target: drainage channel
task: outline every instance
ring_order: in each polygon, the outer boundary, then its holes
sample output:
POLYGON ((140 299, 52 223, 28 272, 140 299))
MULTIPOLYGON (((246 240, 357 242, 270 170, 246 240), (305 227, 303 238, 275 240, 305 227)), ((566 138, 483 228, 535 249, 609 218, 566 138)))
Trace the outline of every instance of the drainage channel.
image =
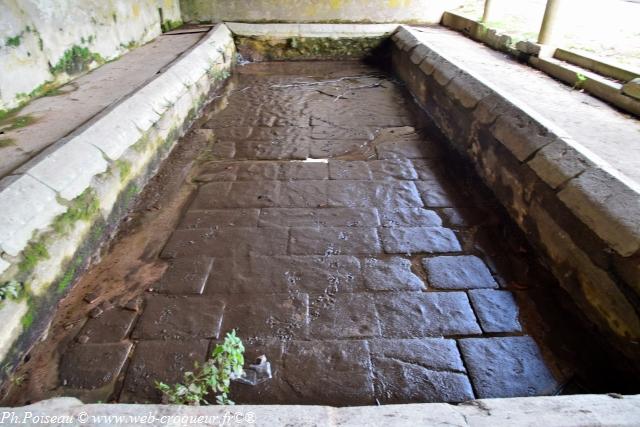
POLYGON ((266 354, 274 377, 257 385, 234 383, 230 397, 238 403, 321 404, 341 406, 420 402, 459 402, 473 399, 600 391, 617 384, 615 379, 604 384, 604 356, 587 344, 588 336, 557 303, 552 276, 539 264, 527 244, 486 189, 451 160, 451 155, 416 110, 401 84, 380 69, 355 61, 253 63, 238 67, 224 93, 179 145, 147 188, 103 259, 89 270, 59 308, 48 336, 34 348, 14 377, 3 403, 12 406, 56 396, 77 396, 85 402, 161 402, 155 382, 177 383, 233 329, 245 344, 247 361, 266 354))

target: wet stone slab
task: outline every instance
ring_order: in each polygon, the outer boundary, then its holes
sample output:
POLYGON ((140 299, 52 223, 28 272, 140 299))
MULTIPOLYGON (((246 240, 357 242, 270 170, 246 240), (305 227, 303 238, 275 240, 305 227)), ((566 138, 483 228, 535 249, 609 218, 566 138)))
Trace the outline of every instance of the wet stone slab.
POLYGON ((369 342, 375 377, 376 396, 380 402, 388 403, 429 402, 460 402, 473 399, 474 395, 454 340, 435 338, 424 338, 422 339, 374 340, 369 342))
POLYGON ((416 291, 426 289, 421 279, 411 271, 411 262, 406 259, 398 257, 392 257, 383 259, 372 258, 368 258, 364 261, 363 274, 365 287, 370 290, 375 291, 416 291))
POLYGON ((386 127, 378 131, 374 140, 377 156, 381 159, 396 159, 394 158, 407 159, 430 157, 430 149, 432 146, 436 147, 438 146, 424 136, 419 134, 416 129, 410 126, 404 126, 402 127, 386 127))
POLYGON ((461 351, 471 379, 479 398, 498 397, 533 396, 553 394, 559 386, 553 375, 547 367, 536 343, 530 336, 519 337, 472 338, 459 340, 461 351))
POLYGON ((464 255, 458 256, 441 256, 423 259, 422 263, 427 273, 427 279, 431 287, 441 289, 449 289, 497 288, 498 286, 490 272, 482 260, 476 256, 464 255))
POLYGON ((201 210, 191 210, 186 212, 177 229, 203 229, 223 227, 252 227, 257 225, 260 209, 257 208, 253 209, 223 209, 201 210))
POLYGON ((120 308, 112 308, 105 311, 98 317, 89 319, 76 338, 76 341, 84 343, 115 343, 124 340, 128 335, 133 325, 137 315, 136 312, 120 308))
POLYGON ((424 202, 424 206, 433 208, 442 207, 474 207, 475 204, 472 198, 465 195, 453 185, 441 179, 436 180, 420 181, 414 181, 417 189, 424 202))
POLYGON ((382 227, 421 227, 440 226, 442 225, 442 221, 436 212, 427 209, 419 208, 400 208, 396 209, 379 209, 379 215, 382 227))
POLYGON ((521 332, 522 328, 519 319, 519 310, 514 297, 512 293, 508 291, 485 289, 478 289, 469 291, 469 296, 482 328, 485 333, 496 333, 521 332))
POLYGON ((160 280, 152 286, 154 291, 160 293, 181 295, 188 294, 202 294, 204 290, 208 276, 211 270, 213 263, 213 258, 205 256, 199 256, 191 258, 183 258, 172 261, 160 280))
POLYGON ((221 301, 194 296, 181 296, 149 295, 145 300, 143 313, 132 334, 133 339, 154 340, 171 340, 205 338, 215 338, 219 336, 224 305, 221 301))
POLYGON ((207 357, 210 344, 208 340, 187 340, 185 341, 142 341, 137 344, 134 350, 133 355, 128 367, 119 401, 123 403, 136 403, 159 402, 162 398, 156 387, 156 380, 170 384, 174 384, 183 381, 184 371, 193 371, 195 362, 202 363, 207 357))
POLYGON ((461 251, 462 249, 453 231, 449 229, 441 227, 399 227, 395 228, 385 228, 381 230, 381 237, 383 242, 384 252, 392 254, 435 253, 444 253, 461 251))
POLYGON ((105 387, 113 387, 117 378, 125 363, 132 346, 131 342, 122 342, 118 343, 103 343, 74 345, 67 350, 61 359, 59 370, 59 382, 62 386, 74 389, 90 390, 105 387))
POLYGON ((413 182, 409 181, 334 181, 330 180, 328 183, 328 200, 329 206, 340 207, 374 207, 392 209, 406 207, 422 207, 422 202, 413 182))
POLYGON ((370 405, 374 403, 374 391, 368 345, 366 341, 293 341, 288 345, 284 359, 285 366, 284 379, 291 387, 295 395, 293 402, 300 403, 311 403, 341 406, 346 402, 355 405, 370 405))
POLYGON ((376 307, 381 324, 382 335, 387 338, 400 338, 469 335, 480 334, 481 330, 478 325, 466 294, 462 292, 431 292, 427 293, 413 292, 397 292, 390 294, 379 294, 376 298, 376 307))
POLYGON ((367 161, 353 161, 331 160, 329 163, 329 175, 331 180, 372 180, 372 174, 367 161))
POLYGON ((282 180, 319 180, 328 179, 328 164, 323 162, 292 162, 282 164, 278 176, 282 180))
POLYGON ((217 257, 260 255, 271 255, 286 254, 289 234, 287 229, 271 228, 222 227, 214 229, 215 228, 192 230, 175 230, 161 254, 164 259, 183 257, 205 255, 217 257))
POLYGON ((323 255, 341 255, 374 254, 383 252, 382 251, 376 228, 355 228, 333 227, 313 228, 308 227, 304 228, 292 228, 289 249, 291 254, 300 255, 318 254, 323 255))
POLYGON ((314 313, 308 329, 308 337, 315 339, 338 339, 380 337, 380 328, 372 295, 361 293, 356 294, 338 294, 325 306, 320 308, 314 313))
POLYGON ((243 337, 252 338, 276 338, 282 340, 289 340, 296 336, 305 335, 309 320, 309 298, 307 294, 299 293, 295 295, 285 294, 251 295, 244 294, 227 296, 215 296, 215 300, 221 299, 225 303, 225 307, 222 329, 223 335, 234 329, 243 337))
POLYGON ((413 167, 413 164, 407 159, 394 159, 390 160, 375 160, 368 162, 374 180, 414 180, 418 178, 417 174, 413 167))
POLYGON ((339 255, 330 256, 255 256, 244 258, 218 258, 210 275, 206 290, 206 294, 266 294, 294 292, 321 293, 328 289, 334 289, 341 292, 351 292, 362 289, 361 271, 360 262, 356 257, 339 255))

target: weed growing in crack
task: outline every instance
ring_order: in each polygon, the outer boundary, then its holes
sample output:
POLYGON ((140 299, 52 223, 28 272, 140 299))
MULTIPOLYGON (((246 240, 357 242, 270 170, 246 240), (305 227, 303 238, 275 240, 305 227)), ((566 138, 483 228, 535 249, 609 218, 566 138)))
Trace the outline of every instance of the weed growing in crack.
POLYGON ((234 404, 228 397, 231 380, 243 375, 244 347, 240 338, 236 336, 235 329, 227 334, 223 343, 216 346, 211 355, 201 366, 196 362, 194 372, 184 372, 184 382, 171 386, 165 383, 156 381, 156 388, 163 393, 163 403, 197 405, 203 404, 208 406, 209 402, 205 399, 210 392, 216 396, 216 402, 221 405, 234 404))
POLYGON ((0 286, 0 300, 11 299, 18 299, 23 291, 23 287, 22 283, 13 280, 7 282, 0 286))

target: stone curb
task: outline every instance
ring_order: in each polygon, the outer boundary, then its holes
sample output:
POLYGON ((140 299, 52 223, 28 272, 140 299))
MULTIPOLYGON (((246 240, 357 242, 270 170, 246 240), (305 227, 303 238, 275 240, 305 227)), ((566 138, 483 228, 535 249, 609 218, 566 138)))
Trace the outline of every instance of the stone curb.
POLYGON ((271 38, 287 38, 292 37, 347 38, 381 37, 392 34, 398 28, 398 24, 284 24, 252 24, 233 22, 225 23, 234 35, 248 37, 258 37, 263 36, 271 38))
POLYGON ((60 416, 60 423, 71 425, 89 424, 96 426, 113 426, 118 418, 122 425, 222 425, 226 423, 238 425, 272 426, 277 425, 300 426, 362 426, 387 425, 412 427, 417 425, 432 426, 436 425, 482 427, 543 425, 548 427, 561 426, 636 426, 640 417, 640 396, 574 395, 568 396, 489 399, 471 401, 458 405, 436 403, 351 407, 280 405, 194 406, 126 404, 83 404, 78 399, 67 397, 56 398, 17 408, 0 408, 0 412, 16 418, 7 418, 9 422, 35 421, 35 417, 60 416))
POLYGON ((5 358, 17 339, 32 324, 35 313, 28 313, 29 319, 25 320, 27 306, 32 307, 35 298, 61 298, 61 293, 44 292, 63 276, 65 281, 58 290, 66 288, 80 266, 69 267, 79 250, 96 250, 100 242, 88 243, 92 227, 99 222, 99 230, 115 226, 131 201, 131 196, 142 186, 205 104, 212 88, 228 76, 235 48, 230 30, 223 24, 214 28, 196 45, 177 59, 163 72, 144 86, 52 146, 0 181, 0 285, 13 280, 24 284, 20 300, 0 302, 0 316, 3 326, 0 336, 0 360, 5 358), (77 217, 84 207, 91 218, 77 217), (38 244, 36 255, 26 254, 38 244), (80 201, 86 204, 73 211, 80 201))

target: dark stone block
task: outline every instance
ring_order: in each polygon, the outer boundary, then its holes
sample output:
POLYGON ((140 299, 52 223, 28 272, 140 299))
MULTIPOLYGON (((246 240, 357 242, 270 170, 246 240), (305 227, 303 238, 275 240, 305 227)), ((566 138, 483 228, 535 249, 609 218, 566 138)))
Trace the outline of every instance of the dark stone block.
POLYGON ((383 227, 418 227, 441 226, 443 221, 440 218, 434 211, 421 208, 398 208, 400 209, 385 210, 381 209, 379 212, 380 219, 383 227))
POLYGON ((378 236, 375 228, 357 228, 331 227, 313 228, 307 227, 305 228, 297 228, 291 229, 291 235, 289 249, 291 254, 298 255, 307 255, 314 254, 329 255, 352 254, 372 254, 381 253, 382 251, 378 236))
POLYGON ((488 269, 481 259, 477 257, 468 255, 460 255, 458 256, 441 256, 430 258, 423 258, 422 263, 427 273, 427 279, 430 286, 440 289, 462 289, 485 288, 497 288, 498 286, 488 269))
POLYGON ((59 381, 62 386, 75 389, 92 390, 105 387, 109 388, 108 395, 113 388, 115 382, 127 359, 128 354, 132 346, 131 342, 122 342, 118 343, 108 343, 73 345, 62 356, 59 369, 59 381))
POLYGON ((419 253, 432 253, 455 252, 462 250, 455 235, 452 230, 441 227, 398 227, 396 228, 385 228, 381 230, 381 235, 384 249, 386 253, 408 254, 419 253))
POLYGON ((335 180, 371 180, 372 178, 371 172, 367 161, 355 161, 331 160, 329 163, 329 169, 330 179, 335 180))
POLYGON ((494 398, 532 396, 553 394, 557 389, 559 385, 550 371, 547 367, 535 342, 530 336, 516 337, 476 338, 463 339, 459 341, 461 350, 478 398, 494 398))
POLYGON ((391 294, 377 294, 376 299, 376 307, 381 324, 383 336, 387 338, 392 337, 407 338, 416 337, 481 334, 481 330, 477 323, 466 294, 462 292, 431 292, 427 293, 415 292, 398 292, 391 294))
POLYGON ((188 230, 175 230, 161 254, 163 258, 170 258, 206 255, 217 257, 224 257, 258 255, 271 255, 286 254, 288 237, 288 230, 277 228, 258 228, 228 227, 227 228, 188 230))
POLYGON ((292 402, 321 405, 342 405, 346 402, 355 405, 370 405, 374 403, 374 392, 368 346, 365 341, 294 341, 289 344, 285 354, 285 363, 284 379, 290 386, 296 397, 292 402))
POLYGON ((210 344, 208 340, 189 340, 185 341, 143 341, 137 344, 127 371, 119 402, 124 403, 160 403, 162 395, 156 388, 156 382, 163 382, 171 385, 184 382, 184 372, 193 370, 196 362, 201 364, 207 358, 210 344))
POLYGON ((498 333, 521 332, 522 328, 518 319, 519 315, 519 311, 514 297, 511 292, 498 290, 478 289, 469 292, 469 296, 482 328, 485 333, 498 333))
POLYGON ((203 229, 223 227, 253 227, 257 226, 260 209, 224 209, 202 210, 191 210, 187 212, 182 219, 177 229, 203 229))
POLYGON ((394 291, 416 291, 426 289, 421 279, 411 271, 411 261, 398 257, 390 257, 392 258, 381 259, 369 258, 364 261, 363 275, 365 287, 370 290, 379 291, 385 290, 394 291))
POLYGON ((105 311, 101 316, 95 318, 90 318, 80 332, 78 338, 83 337, 84 342, 91 343, 109 343, 118 342, 125 339, 128 335, 136 318, 136 312, 124 309, 117 308, 113 308, 105 311))
POLYGON ((225 302, 225 308, 222 326, 223 334, 235 329, 237 333, 245 337, 275 338, 283 340, 288 340, 305 333, 309 322, 309 299, 307 294, 299 293, 295 295, 284 294, 254 295, 237 295, 214 297, 225 302))
POLYGON ((196 296, 185 297, 179 296, 150 295, 146 298, 144 311, 131 336, 135 339, 156 339, 171 340, 205 338, 215 338, 219 336, 224 304, 218 300, 196 296))
POLYGON ((352 256, 277 256, 273 257, 258 256, 246 258, 217 258, 205 292, 211 294, 268 294, 294 292, 323 293, 327 290, 335 290, 341 292, 351 292, 362 288, 361 283, 360 261, 352 256))
POLYGON ((160 293, 175 294, 179 295, 184 294, 202 294, 204 290, 208 276, 213 264, 213 258, 205 256, 200 256, 192 258, 181 258, 173 261, 159 281, 153 285, 153 290, 160 293))
POLYGON ((360 293, 339 294, 332 298, 330 302, 314 308, 311 314, 308 337, 312 339, 329 339, 362 338, 380 336, 380 327, 375 308, 374 301, 371 295, 360 293))

